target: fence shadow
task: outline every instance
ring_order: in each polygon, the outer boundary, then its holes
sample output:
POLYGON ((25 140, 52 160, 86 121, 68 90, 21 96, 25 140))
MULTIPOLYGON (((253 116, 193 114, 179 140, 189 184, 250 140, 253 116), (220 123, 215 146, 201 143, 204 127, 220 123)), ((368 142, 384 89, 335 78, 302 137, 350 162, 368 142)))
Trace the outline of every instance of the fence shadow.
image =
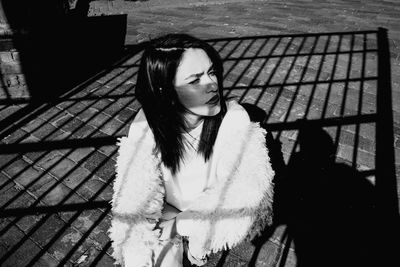
MULTIPOLYGON (((225 60, 226 73, 225 77, 226 97, 234 97, 248 105, 261 107, 265 113, 257 111, 258 120, 262 119, 264 127, 272 133, 274 138, 268 138, 267 143, 273 152, 272 162, 277 174, 275 178, 276 189, 275 198, 275 228, 267 229, 264 234, 253 242, 255 248, 250 258, 245 256, 238 250, 228 252, 242 259, 246 259, 249 265, 282 266, 337 266, 338 248, 347 262, 339 262, 341 266, 351 266, 362 263, 367 266, 375 266, 378 260, 394 260, 394 248, 380 247, 381 242, 394 241, 399 234, 395 225, 399 223, 397 190, 393 149, 393 123, 391 99, 390 64, 386 30, 381 28, 375 31, 265 36, 210 40, 225 60), (320 174, 321 161, 330 150, 328 175, 320 174), (313 157, 308 158, 308 168, 302 167, 308 151, 313 157), (381 216, 387 217, 388 225, 378 220, 381 216), (368 256, 360 257, 365 251, 369 251, 368 256), (310 145, 303 145, 308 137, 310 145), (283 164, 279 152, 284 156, 283 164), (381 230, 386 233, 382 238, 381 230)), ((219 265, 230 264, 226 253, 219 265)))
MULTIPOLYGON (((225 97, 236 97, 249 113, 252 120, 257 121, 269 132, 266 141, 275 172, 275 224, 251 243, 252 250, 231 249, 211 258, 207 266, 226 266, 240 259, 250 266, 301 266, 330 265, 322 256, 340 255, 335 259, 351 258, 340 266, 369 260, 365 255, 359 260, 360 249, 373 250, 382 264, 392 259, 396 247, 381 246, 397 240, 398 210, 397 186, 394 168, 393 133, 389 52, 386 31, 379 28, 377 31, 263 36, 209 40, 224 60, 225 74, 225 97)), ((1 241, 0 263, 5 265, 30 266, 42 262, 49 262, 57 266, 79 264, 112 266, 111 245, 106 232, 110 222, 110 207, 117 138, 126 134, 131 121, 140 107, 134 96, 134 87, 142 45, 125 47, 123 53, 84 82, 65 90, 55 98, 28 104, 16 111, 9 105, 4 105, 0 112, 6 114, 1 122, 0 167, 0 240, 7 240, 7 246, 1 241)))

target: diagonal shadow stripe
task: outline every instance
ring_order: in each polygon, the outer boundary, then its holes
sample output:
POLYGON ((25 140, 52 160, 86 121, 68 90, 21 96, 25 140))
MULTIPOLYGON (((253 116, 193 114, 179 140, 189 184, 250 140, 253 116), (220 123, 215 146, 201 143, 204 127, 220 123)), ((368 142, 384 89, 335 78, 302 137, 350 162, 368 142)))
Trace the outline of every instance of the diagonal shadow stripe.
POLYGON ((0 144, 0 154, 8 154, 23 153, 41 151, 48 151, 62 149, 75 148, 84 148, 89 147, 98 148, 103 146, 116 145, 117 139, 122 136, 105 136, 103 137, 95 137, 80 139, 75 139, 55 141, 45 141, 25 143, 7 144, 0 144))

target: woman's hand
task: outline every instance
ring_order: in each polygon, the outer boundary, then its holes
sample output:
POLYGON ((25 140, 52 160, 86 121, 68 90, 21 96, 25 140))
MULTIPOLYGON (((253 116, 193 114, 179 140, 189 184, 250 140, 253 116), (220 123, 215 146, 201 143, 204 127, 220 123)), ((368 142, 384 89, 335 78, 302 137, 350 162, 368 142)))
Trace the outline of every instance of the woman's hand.
POLYGON ((193 256, 189 248, 190 248, 189 242, 188 242, 185 238, 183 242, 184 250, 184 251, 187 257, 191 264, 193 264, 197 266, 202 266, 207 263, 208 259, 207 256, 205 256, 201 258, 197 258, 193 256))
POLYGON ((170 220, 178 216, 178 215, 182 212, 173 206, 167 203, 166 203, 162 211, 162 215, 161 220, 170 220))
POLYGON ((165 240, 173 238, 177 235, 176 224, 176 218, 181 211, 172 206, 167 203, 166 202, 162 211, 162 216, 160 220, 160 222, 158 226, 161 230, 162 231, 161 233, 160 240, 165 240))
POLYGON ((161 228, 161 233, 160 240, 166 240, 174 238, 177 234, 176 228, 176 224, 175 219, 170 219, 172 220, 162 221, 159 225, 160 230, 161 228))

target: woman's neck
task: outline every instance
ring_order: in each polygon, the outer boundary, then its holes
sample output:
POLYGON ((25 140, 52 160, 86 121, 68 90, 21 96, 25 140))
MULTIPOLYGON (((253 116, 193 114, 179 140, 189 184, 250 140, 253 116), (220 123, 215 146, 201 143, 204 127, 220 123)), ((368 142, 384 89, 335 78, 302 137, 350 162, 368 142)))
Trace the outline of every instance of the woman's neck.
POLYGON ((187 113, 189 114, 185 114, 185 125, 187 129, 185 130, 190 131, 194 129, 202 123, 204 117, 194 114, 187 113))

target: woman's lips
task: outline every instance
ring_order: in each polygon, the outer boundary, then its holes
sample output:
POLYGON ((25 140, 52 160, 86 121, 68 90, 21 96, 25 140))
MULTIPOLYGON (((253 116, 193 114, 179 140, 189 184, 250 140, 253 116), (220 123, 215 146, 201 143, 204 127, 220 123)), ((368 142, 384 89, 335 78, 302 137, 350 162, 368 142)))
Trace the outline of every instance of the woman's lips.
POLYGON ((216 95, 212 97, 212 98, 207 101, 208 104, 215 104, 219 102, 219 96, 217 93, 216 95))

